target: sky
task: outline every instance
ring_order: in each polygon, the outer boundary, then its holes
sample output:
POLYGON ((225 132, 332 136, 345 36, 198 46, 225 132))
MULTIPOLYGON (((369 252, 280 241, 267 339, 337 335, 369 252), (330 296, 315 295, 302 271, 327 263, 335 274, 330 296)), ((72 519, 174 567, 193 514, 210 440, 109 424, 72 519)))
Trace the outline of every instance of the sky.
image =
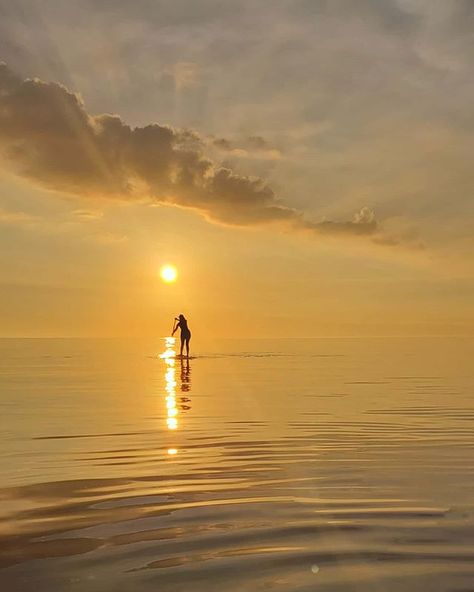
POLYGON ((469 0, 126 0, 0 0, 0 336, 150 337, 167 334, 177 313, 187 315, 194 337, 305 337, 474 334, 473 196, 474 110, 474 4, 469 0), (161 264, 175 263, 180 275, 175 285, 165 285, 158 276, 161 264))

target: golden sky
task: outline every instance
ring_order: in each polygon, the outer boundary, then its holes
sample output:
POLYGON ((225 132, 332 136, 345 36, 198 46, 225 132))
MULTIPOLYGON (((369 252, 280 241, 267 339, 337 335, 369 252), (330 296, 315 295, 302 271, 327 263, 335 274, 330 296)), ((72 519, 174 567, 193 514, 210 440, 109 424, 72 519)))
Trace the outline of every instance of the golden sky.
POLYGON ((473 221, 473 42, 474 7, 470 1, 375 0, 270 0, 266 1, 168 0, 105 3, 97 0, 19 0, 15 3, 0 0, 0 197, 0 335, 5 336, 154 336, 169 332, 173 316, 185 313, 195 336, 222 337, 449 334, 474 334, 473 221), (170 286, 160 281, 159 268, 167 262, 178 266, 179 280, 170 286))

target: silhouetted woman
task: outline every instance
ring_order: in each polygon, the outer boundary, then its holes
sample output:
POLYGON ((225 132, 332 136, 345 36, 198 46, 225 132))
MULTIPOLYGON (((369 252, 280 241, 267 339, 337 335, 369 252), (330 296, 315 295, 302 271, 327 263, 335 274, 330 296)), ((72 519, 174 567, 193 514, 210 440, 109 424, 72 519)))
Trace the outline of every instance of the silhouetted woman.
POLYGON ((179 327, 181 331, 180 337, 181 339, 180 355, 182 358, 183 352, 183 348, 186 344, 186 357, 189 358, 189 342, 191 337, 191 333, 188 326, 187 321, 183 314, 180 314, 178 318, 176 319, 177 323, 172 331, 172 337, 179 327))

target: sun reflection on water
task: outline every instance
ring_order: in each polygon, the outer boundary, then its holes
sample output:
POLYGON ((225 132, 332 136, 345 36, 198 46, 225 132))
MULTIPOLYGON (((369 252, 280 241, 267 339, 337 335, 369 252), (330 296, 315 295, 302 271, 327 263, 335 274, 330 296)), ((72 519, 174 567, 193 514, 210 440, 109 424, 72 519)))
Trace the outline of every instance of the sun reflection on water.
MULTIPOLYGON (((173 431, 177 430, 179 426, 179 422, 178 417, 180 409, 184 411, 190 409, 190 405, 186 404, 190 402, 190 399, 186 397, 181 397, 178 404, 176 391, 178 385, 176 373, 176 352, 175 347, 176 339, 173 337, 165 337, 165 351, 161 353, 159 357, 165 362, 166 419, 167 429, 173 431)), ((189 360, 180 359, 180 391, 187 393, 190 389, 190 371, 189 360)), ((169 447, 166 453, 171 456, 178 454, 178 449, 174 447, 169 447)))
POLYGON ((176 376, 175 361, 176 353, 174 347, 176 339, 172 337, 166 337, 165 342, 166 349, 159 357, 164 360, 166 365, 165 380, 166 385, 165 388, 167 394, 166 399, 167 417, 166 422, 169 430, 176 430, 178 427, 178 410, 176 400, 176 385, 177 387, 176 376))

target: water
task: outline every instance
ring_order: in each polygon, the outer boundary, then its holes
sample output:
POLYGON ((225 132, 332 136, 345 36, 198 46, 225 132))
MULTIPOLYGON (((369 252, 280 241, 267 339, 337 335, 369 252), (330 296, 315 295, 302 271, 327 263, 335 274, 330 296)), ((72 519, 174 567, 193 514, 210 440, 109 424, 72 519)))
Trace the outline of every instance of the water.
POLYGON ((0 438, 0 589, 25 592, 180 591, 431 591, 474 591, 474 420, 473 377, 474 340, 467 338, 343 339, 195 342, 197 357, 188 364, 172 357, 173 343, 158 339, 153 342, 108 340, 0 340, 1 433, 0 438))

